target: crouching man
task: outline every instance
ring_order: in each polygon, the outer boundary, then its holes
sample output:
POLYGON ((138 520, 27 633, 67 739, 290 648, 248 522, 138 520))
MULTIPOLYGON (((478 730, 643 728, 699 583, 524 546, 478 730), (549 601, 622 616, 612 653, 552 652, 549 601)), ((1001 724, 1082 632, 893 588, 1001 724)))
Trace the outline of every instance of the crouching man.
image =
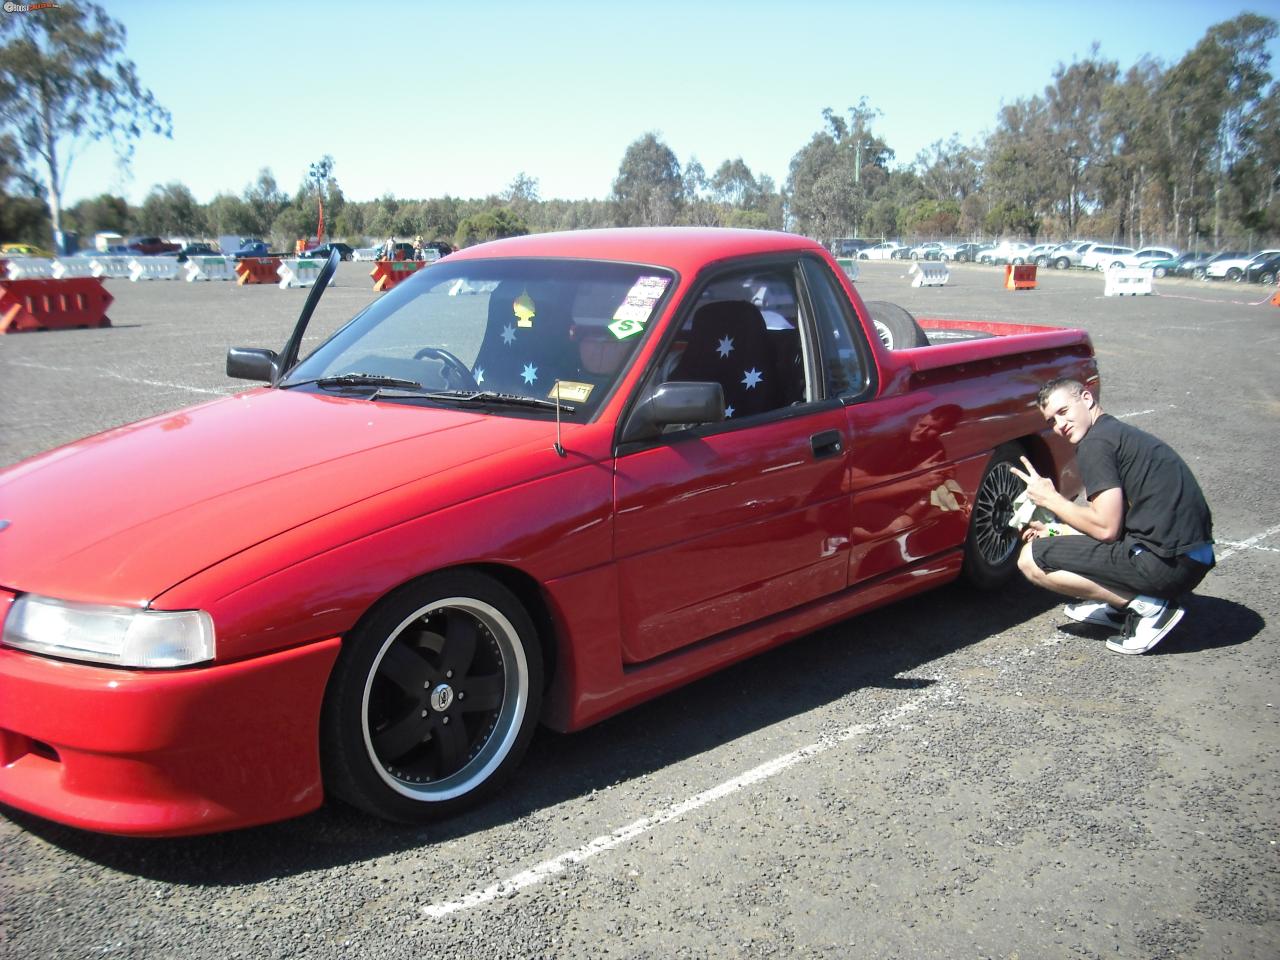
POLYGON ((1022 536, 1027 541, 1019 557, 1019 568, 1032 583, 1080 600, 1065 607, 1065 615, 1080 622, 1113 626, 1121 632, 1106 643, 1109 650, 1126 654, 1143 654, 1154 648, 1184 615, 1177 598, 1195 588, 1214 564, 1211 514, 1198 483, 1184 461, 1164 442, 1103 412, 1096 396, 1076 380, 1063 378, 1047 382, 1038 393, 1039 408, 1055 431, 1074 445, 1088 503, 1078 504, 1067 499, 1023 457, 1026 473, 1012 469, 1026 483, 1029 500, 1053 512, 1081 536, 1051 536, 1044 525, 1033 521, 1022 536))

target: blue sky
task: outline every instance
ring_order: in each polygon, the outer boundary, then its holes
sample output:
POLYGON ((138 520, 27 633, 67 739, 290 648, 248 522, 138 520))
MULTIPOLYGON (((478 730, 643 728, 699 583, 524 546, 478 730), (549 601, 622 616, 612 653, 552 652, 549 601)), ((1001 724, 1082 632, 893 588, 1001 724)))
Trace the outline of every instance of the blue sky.
MULTIPOLYGON (((1093 41, 1125 70, 1145 54, 1172 64, 1212 25, 1247 10, 1280 19, 1280 0, 1241 4, 1168 0, 1001 2, 994 0, 831 2, 820 0, 740 0, 734 3, 424 2, 400 0, 377 4, 315 0, 204 3, 106 0, 105 7, 128 31, 127 51, 146 85, 173 114, 173 140, 147 135, 138 143, 130 174, 122 174, 109 148, 91 145, 76 158, 66 187, 67 203, 109 190, 139 203, 154 184, 180 180, 204 203, 220 192, 240 193, 267 166, 291 193, 323 154, 335 157, 335 176, 348 198, 478 196, 500 192, 520 171, 538 179, 543 198, 605 197, 628 143, 655 130, 684 164, 695 155, 709 171, 734 156, 783 185, 791 158, 821 126, 824 106, 843 112, 863 96, 883 113, 875 127, 904 162, 953 132, 969 143, 993 127, 1001 104, 1044 91, 1056 64, 1087 56, 1093 41)), ((1280 45, 1272 43, 1273 72, 1280 72, 1280 45)))

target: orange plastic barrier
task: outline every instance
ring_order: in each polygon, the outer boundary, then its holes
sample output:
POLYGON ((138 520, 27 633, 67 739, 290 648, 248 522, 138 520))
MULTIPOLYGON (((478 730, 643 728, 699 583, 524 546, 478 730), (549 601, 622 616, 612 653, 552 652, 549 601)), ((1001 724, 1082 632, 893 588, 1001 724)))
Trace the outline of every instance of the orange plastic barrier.
POLYGON ((30 279, 0 282, 0 333, 112 326, 105 311, 114 299, 106 290, 101 278, 82 277, 58 280, 46 279, 30 279))
POLYGON ((236 269, 237 285, 251 284, 278 284, 280 280, 278 270, 280 263, 280 258, 243 258, 237 262, 236 269))
POLYGON ((374 281, 374 290, 379 292, 388 290, 405 280, 414 273, 428 265, 426 261, 400 261, 378 260, 370 274, 374 281))
POLYGON ((1270 303, 1275 306, 1280 307, 1280 288, 1278 288, 1276 293, 1271 297, 1270 303))
POLYGON ((1034 264, 1018 265, 1006 264, 1005 287, 1009 290, 1035 289, 1037 285, 1036 274, 1037 268, 1034 264))

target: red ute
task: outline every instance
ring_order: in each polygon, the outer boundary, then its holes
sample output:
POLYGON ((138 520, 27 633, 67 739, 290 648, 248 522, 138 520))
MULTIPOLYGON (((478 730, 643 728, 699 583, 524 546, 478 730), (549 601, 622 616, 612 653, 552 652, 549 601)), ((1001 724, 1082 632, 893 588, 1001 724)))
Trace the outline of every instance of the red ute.
POLYGON ((517 764, 538 722, 573 731, 804 632, 966 574, 981 586, 998 584, 1013 571, 1018 538, 1006 522, 1018 484, 1007 465, 1025 453, 1069 495, 1080 487, 1068 449, 1047 430, 1032 401, 1039 383, 1058 375, 1097 378, 1089 340, 1081 330, 915 320, 892 304, 864 304, 824 248, 804 238, 763 232, 670 229, 572 232, 499 241, 459 252, 425 269, 370 306, 300 363, 295 361, 305 317, 284 351, 233 348, 227 372, 270 385, 125 427, 37 456, 0 473, 0 802, 78 827, 138 836, 202 833, 283 819, 317 808, 329 792, 383 817, 414 822, 474 803, 517 764), (93 476, 95 497, 78 495, 93 476))

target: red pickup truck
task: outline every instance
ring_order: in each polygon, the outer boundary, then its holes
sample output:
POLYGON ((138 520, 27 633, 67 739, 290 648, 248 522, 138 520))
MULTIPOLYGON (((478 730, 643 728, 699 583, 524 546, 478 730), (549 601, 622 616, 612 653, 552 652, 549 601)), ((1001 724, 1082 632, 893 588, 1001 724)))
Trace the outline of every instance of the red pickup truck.
POLYGON ((923 322, 888 304, 865 304, 822 246, 797 236, 764 232, 670 229, 571 232, 498 241, 457 252, 399 284, 299 362, 305 320, 327 282, 318 282, 284 350, 232 348, 227 372, 265 385, 47 452, 0 472, 0 802, 81 828, 144 836, 199 833, 283 819, 316 808, 329 793, 390 820, 421 821, 475 803, 517 764, 537 724, 573 731, 712 671, 834 621, 964 576, 986 587, 1012 574, 1018 540, 1006 521, 1020 486, 1007 467, 1023 454, 1070 495, 1080 487, 1071 450, 1048 430, 1033 401, 1039 384, 1059 374, 1096 381, 1096 364, 1085 332, 1001 323, 923 322))

